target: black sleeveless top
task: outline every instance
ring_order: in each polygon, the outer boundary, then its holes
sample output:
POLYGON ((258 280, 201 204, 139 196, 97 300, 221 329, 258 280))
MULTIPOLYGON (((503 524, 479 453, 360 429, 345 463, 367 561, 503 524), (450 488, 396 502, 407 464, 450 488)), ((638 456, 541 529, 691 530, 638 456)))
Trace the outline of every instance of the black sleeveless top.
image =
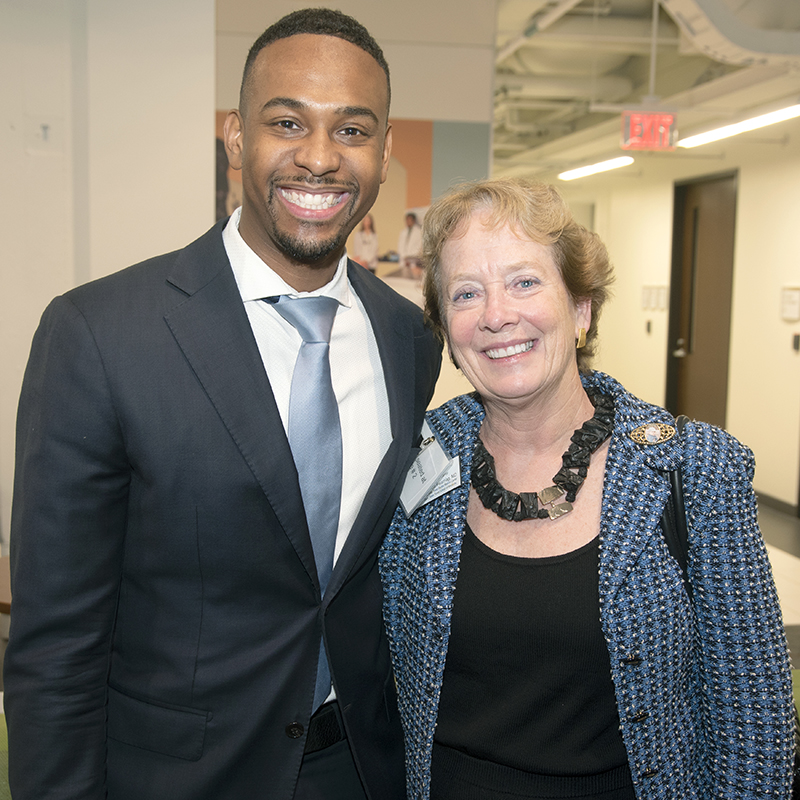
POLYGON ((495 763, 543 775, 592 776, 627 764, 610 670, 610 661, 600 622, 598 582, 599 538, 568 554, 546 558, 519 558, 498 553, 479 541, 467 526, 462 550, 435 740, 440 744, 495 763))

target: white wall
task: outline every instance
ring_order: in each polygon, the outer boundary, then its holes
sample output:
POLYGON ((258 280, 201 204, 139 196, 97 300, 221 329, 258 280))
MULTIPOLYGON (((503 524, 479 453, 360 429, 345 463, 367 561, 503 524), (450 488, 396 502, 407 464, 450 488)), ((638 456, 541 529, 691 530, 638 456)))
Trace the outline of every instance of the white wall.
POLYGON ((0 236, 4 244, 0 267, 4 290, 0 299, 0 376, 0 536, 5 549, 8 543, 16 404, 31 337, 46 304, 52 297, 83 281, 117 270, 142 258, 179 247, 203 232, 213 221, 214 175, 214 0, 136 0, 72 0, 68 3, 51 0, 0 0, 0 186, 0 236))
POLYGON ((641 287, 670 283, 673 190, 675 181, 739 170, 734 260, 734 287, 727 420, 728 430, 753 449, 758 464, 754 483, 756 491, 796 507, 800 480, 800 355, 792 349, 792 335, 800 332, 800 323, 787 323, 780 319, 780 289, 785 286, 800 286, 800 120, 672 156, 638 157, 634 166, 559 187, 568 199, 595 203, 595 227, 608 246, 617 272, 616 294, 604 313, 600 329, 601 348, 597 366, 618 378, 635 393, 652 402, 664 403, 667 348, 667 312, 642 311, 641 287), (651 335, 644 333, 647 319, 653 322, 651 335))
POLYGON ((768 161, 755 159, 741 169, 737 220, 736 249, 728 413, 728 428, 754 449, 757 459, 756 490, 791 504, 797 505, 800 464, 800 355, 791 348, 793 334, 800 333, 800 323, 782 322, 780 315, 780 289, 787 286, 800 287, 800 126, 796 126, 792 146, 784 148, 768 161))
POLYGON ((669 284, 671 249, 672 190, 670 184, 661 182, 649 184, 633 179, 610 194, 597 229, 610 251, 616 274, 612 301, 604 311, 600 321, 601 367, 614 376, 626 375, 625 384, 634 393, 653 402, 664 403, 666 377, 664 369, 652 369, 654 365, 664 366, 666 353, 668 316, 666 311, 646 310, 642 308, 642 287, 669 284), (646 332, 648 320, 652 331, 646 332))
POLYGON ((88 203, 90 211, 90 278, 104 275, 151 256, 183 246, 199 236, 214 221, 215 163, 214 139, 214 0, 90 0, 88 7, 88 64, 82 79, 88 79, 88 105, 86 123, 88 150, 88 203))
POLYGON ((4 291, 0 295, 0 376, 0 536, 7 542, 13 466, 15 408, 34 323, 52 294, 70 287, 72 279, 70 117, 70 21, 68 5, 32 1, 26 4, 0 0, 0 152, 4 155, 0 163, 0 238, 3 242, 0 266, 4 291), (43 139, 41 125, 48 125, 48 140, 43 139))

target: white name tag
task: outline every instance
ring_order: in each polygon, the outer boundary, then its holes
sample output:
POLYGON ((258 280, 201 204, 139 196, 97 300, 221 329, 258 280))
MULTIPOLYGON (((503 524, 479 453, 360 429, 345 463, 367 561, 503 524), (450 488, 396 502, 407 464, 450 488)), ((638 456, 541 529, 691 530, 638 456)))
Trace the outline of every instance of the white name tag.
POLYGON ((409 469, 400 497, 400 502, 406 515, 410 517, 418 508, 460 485, 460 467, 459 456, 449 459, 440 444, 435 438, 427 423, 423 422, 422 430, 423 444, 419 454, 409 469))

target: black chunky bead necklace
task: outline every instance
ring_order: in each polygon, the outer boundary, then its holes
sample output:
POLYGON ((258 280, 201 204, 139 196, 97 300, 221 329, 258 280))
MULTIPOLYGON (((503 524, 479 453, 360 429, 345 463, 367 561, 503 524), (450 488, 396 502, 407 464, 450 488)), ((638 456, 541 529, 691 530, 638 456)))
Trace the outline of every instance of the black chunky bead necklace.
POLYGON ((539 518, 555 519, 571 511, 577 494, 586 477, 592 454, 610 437, 613 428, 614 414, 613 398, 599 394, 589 396, 595 408, 594 415, 573 433, 569 447, 562 457, 562 467, 553 478, 553 485, 538 492, 525 492, 518 494, 505 489, 496 478, 494 459, 487 451, 480 437, 476 437, 471 474, 471 481, 484 507, 495 513, 504 520, 517 521, 539 518), (564 502, 556 503, 563 495, 564 502))

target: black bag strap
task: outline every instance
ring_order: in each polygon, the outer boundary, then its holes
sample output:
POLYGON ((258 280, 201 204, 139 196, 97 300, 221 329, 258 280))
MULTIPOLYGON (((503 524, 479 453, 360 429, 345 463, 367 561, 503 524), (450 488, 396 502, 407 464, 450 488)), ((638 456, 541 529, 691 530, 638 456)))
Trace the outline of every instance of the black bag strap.
MULTIPOLYGON (((661 520, 661 525, 669 552, 677 562, 681 569, 684 586, 691 601, 694 597, 688 574, 688 529, 683 492, 682 473, 680 466, 668 472, 670 484, 670 499, 664 509, 661 520)), ((688 416, 680 415, 675 422, 679 438, 688 420, 688 416)))

